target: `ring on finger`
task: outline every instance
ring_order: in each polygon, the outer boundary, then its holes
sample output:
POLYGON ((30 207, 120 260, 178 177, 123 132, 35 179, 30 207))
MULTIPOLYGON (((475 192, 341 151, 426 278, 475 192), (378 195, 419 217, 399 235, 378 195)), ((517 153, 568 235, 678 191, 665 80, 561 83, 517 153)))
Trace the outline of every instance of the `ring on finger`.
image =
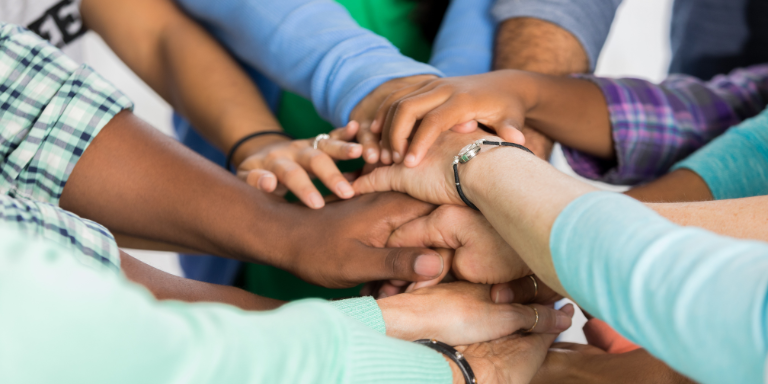
POLYGON ((538 285, 535 275, 529 275, 529 276, 533 282, 534 288, 534 292, 533 299, 537 299, 536 298, 538 294, 538 285))
POLYGON ((326 134, 327 133, 323 133, 318 135, 317 135, 313 142, 313 147, 316 151, 318 149, 318 145, 320 141, 328 139, 330 139, 330 135, 326 134))
POLYGON ((531 307, 529 308, 533 309, 535 316, 535 320, 533 326, 527 330, 522 331, 525 333, 531 333, 536 327, 539 321, 539 314, 537 309, 535 308, 537 307, 531 307))

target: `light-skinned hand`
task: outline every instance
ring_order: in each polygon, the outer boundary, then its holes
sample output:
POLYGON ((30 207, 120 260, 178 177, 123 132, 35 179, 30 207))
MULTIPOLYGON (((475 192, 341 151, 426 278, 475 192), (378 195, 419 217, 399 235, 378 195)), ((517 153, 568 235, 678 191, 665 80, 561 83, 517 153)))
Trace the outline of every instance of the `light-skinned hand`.
MULTIPOLYGON (((382 311, 388 335, 405 340, 428 339, 436 339, 451 345, 464 345, 493 340, 533 327, 535 321, 535 313, 531 306, 516 304, 497 304, 490 300, 490 286, 463 282, 455 282, 442 284, 388 297, 377 301, 382 311)), ((533 331, 535 333, 559 333, 570 327, 573 310, 572 305, 556 311, 553 307, 534 304, 540 318, 533 331)))
POLYGON ((353 121, 346 126, 332 131, 329 139, 319 141, 317 150, 313 148, 314 139, 272 142, 246 158, 237 166, 237 175, 250 185, 266 192, 283 194, 289 189, 308 207, 316 209, 322 208, 325 204, 323 197, 310 180, 316 176, 337 196, 344 199, 353 198, 354 192, 349 182, 338 169, 335 160, 347 160, 361 157, 363 148, 360 144, 348 142, 358 134, 359 124, 353 121))

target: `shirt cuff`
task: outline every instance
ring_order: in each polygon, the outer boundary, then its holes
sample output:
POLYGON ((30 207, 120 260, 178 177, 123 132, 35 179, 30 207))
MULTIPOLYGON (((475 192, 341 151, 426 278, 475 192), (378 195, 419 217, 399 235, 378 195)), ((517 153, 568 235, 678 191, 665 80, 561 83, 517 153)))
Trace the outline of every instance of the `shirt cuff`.
POLYGON ((621 1, 617 0, 582 1, 575 2, 567 0, 498 0, 492 11, 494 17, 498 23, 508 19, 524 17, 536 18, 556 24, 574 35, 587 53, 590 63, 590 70, 594 70, 599 55, 606 40, 615 15, 616 10, 621 1))
POLYGON ((673 166, 671 170, 687 169, 697 173, 705 182, 716 200, 759 196, 768 194, 768 108, 761 114, 742 123, 729 131, 689 157, 673 166))
POLYGON ((341 312, 361 322, 369 328, 382 334, 386 334, 386 329, 385 324, 381 310, 376 301, 372 296, 365 296, 365 297, 345 299, 330 302, 331 305, 341 312))

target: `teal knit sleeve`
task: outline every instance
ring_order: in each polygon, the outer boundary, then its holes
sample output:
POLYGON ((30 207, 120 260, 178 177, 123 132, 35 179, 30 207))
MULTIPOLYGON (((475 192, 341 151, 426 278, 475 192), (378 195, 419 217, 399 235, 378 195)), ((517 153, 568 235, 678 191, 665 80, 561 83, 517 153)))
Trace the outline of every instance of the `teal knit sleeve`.
POLYGON ((369 328, 382 334, 386 334, 386 329, 383 317, 382 312, 375 299, 369 295, 364 297, 347 299, 330 302, 330 304, 343 313, 361 322, 369 328))
POLYGON ((688 169, 696 173, 703 178, 716 200, 758 196, 768 194, 768 108, 756 117, 747 120, 730 130, 684 160, 672 167, 672 170, 681 169, 688 169))
POLYGON ((216 304, 191 304, 174 301, 157 302, 148 291, 103 267, 87 267, 63 249, 42 241, 37 241, 3 226, 0 230, 0 377, 0 383, 192 383, 423 383, 448 384, 452 382, 452 373, 447 361, 438 353, 426 347, 384 336, 343 314, 325 301, 309 300, 294 302, 272 311, 246 312, 231 306, 216 304))

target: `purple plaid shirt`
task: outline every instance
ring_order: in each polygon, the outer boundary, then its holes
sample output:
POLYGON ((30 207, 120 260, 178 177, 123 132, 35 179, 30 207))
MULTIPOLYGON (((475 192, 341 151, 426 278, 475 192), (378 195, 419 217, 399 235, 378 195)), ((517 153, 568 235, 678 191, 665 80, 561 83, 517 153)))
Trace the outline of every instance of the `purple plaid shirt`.
POLYGON ((592 81, 601 88, 608 105, 616 154, 615 161, 604 160, 564 146, 563 151, 568 162, 576 173, 587 178, 614 184, 632 185, 653 180, 663 175, 675 164, 740 122, 761 112, 768 103, 768 63, 743 69, 737 69, 727 75, 719 75, 707 83, 687 75, 672 75, 659 85, 638 79, 610 79, 584 75, 578 77, 592 81))

